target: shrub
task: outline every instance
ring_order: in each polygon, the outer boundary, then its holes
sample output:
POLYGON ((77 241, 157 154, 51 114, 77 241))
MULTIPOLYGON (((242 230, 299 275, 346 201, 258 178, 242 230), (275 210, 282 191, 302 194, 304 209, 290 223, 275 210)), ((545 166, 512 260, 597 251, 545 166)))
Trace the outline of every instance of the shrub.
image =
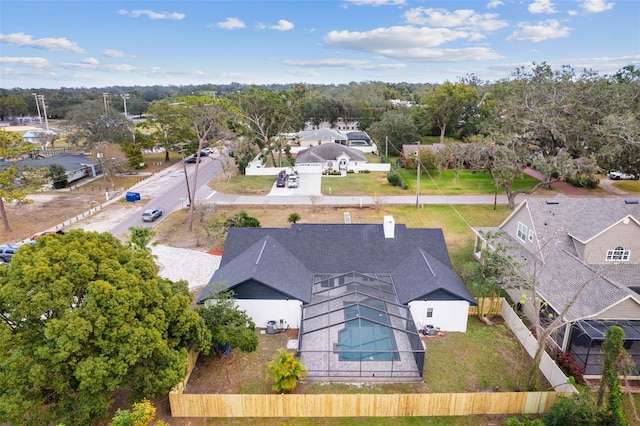
POLYGON ((556 362, 566 375, 573 377, 576 383, 582 384, 586 383, 583 376, 585 371, 584 367, 580 366, 571 355, 567 352, 557 352, 554 356, 556 362))
POLYGON ((570 184, 575 187, 577 187, 589 189, 593 189, 597 188, 599 184, 599 180, 595 178, 579 175, 572 178, 566 179, 566 182, 570 184))
POLYGON ((558 398, 551 408, 550 412, 545 414, 544 418, 544 423, 549 426, 588 426, 605 425, 601 416, 596 408, 594 401, 587 395, 577 394, 572 397, 562 397, 558 398))
POLYGON ((387 174, 387 180, 390 185, 395 186, 399 186, 399 188, 402 184, 400 176, 396 173, 395 172, 391 172, 387 174))
POLYGON ((268 363, 268 367, 270 374, 274 377, 274 383, 272 388, 275 392, 282 393, 287 393, 293 391, 297 387, 298 381, 307 376, 307 370, 303 365, 300 359, 295 356, 295 354, 288 352, 284 349, 279 349, 278 353, 274 359, 268 363))

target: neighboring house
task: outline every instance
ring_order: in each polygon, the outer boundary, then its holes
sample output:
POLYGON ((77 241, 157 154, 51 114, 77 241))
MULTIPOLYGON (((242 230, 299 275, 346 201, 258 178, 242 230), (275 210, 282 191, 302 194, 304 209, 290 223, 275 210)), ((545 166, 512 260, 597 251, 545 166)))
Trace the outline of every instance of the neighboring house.
POLYGON ((23 140, 28 143, 35 144, 40 144, 46 149, 51 142, 62 132, 53 130, 31 130, 23 133, 23 140))
POLYGON ((427 150, 433 153, 433 154, 437 154, 445 145, 442 143, 437 143, 433 144, 402 144, 402 151, 400 154, 400 159, 403 161, 414 158, 419 151, 423 150, 427 150))
MULTIPOLYGON (((537 283, 537 296, 544 300, 541 313, 536 312, 529 297, 520 307, 527 316, 539 315, 543 324, 562 314, 563 325, 552 333, 553 343, 561 350, 569 352, 578 363, 585 367, 586 376, 599 376, 601 372, 601 346, 610 325, 619 325, 625 330, 626 338, 625 347, 639 367, 640 362, 640 206, 637 199, 607 198, 569 198, 565 196, 557 196, 551 199, 531 198, 521 203, 498 228, 475 228, 476 235, 475 256, 481 260, 482 250, 488 246, 487 232, 498 233, 500 241, 507 246, 529 274, 534 270, 537 283)), ((513 300, 520 302, 523 292, 515 290, 509 292, 513 300)), ((639 375, 637 368, 633 375, 639 375)))
POLYGON ((466 332, 469 306, 475 304, 474 299, 452 267, 442 229, 410 229, 395 223, 392 216, 385 216, 383 224, 294 224, 289 228, 230 228, 220 265, 197 302, 203 303, 218 291, 228 289, 234 292, 240 309, 244 309, 259 327, 286 326, 299 329, 298 351, 311 377, 398 377, 421 380, 424 360, 424 349, 418 331, 429 325, 444 331, 466 332))
POLYGON ((28 158, 17 161, 16 164, 38 169, 41 168, 49 168, 52 164, 57 164, 61 166, 65 169, 68 183, 74 182, 85 177, 94 177, 100 174, 100 166, 93 163, 93 160, 83 155, 69 154, 62 154, 48 157, 28 158))
POLYGON ((362 151, 363 152, 369 152, 373 153, 377 152, 377 146, 366 132, 360 131, 349 131, 345 132, 340 132, 344 134, 348 137, 346 142, 339 142, 342 144, 362 151))
POLYGON ((302 131, 298 132, 294 142, 301 148, 304 148, 316 146, 329 143, 333 143, 346 144, 349 138, 344 134, 329 128, 314 129, 316 130, 302 131))
POLYGON ((342 171, 346 173, 348 171, 357 171, 366 169, 367 160, 364 154, 360 150, 339 144, 331 143, 312 147, 299 152, 296 157, 296 165, 303 164, 321 164, 322 171, 331 170, 342 171))
POLYGON ((321 129, 326 128, 333 129, 341 131, 353 131, 358 130, 359 126, 359 121, 346 121, 341 117, 336 120, 333 126, 329 121, 323 121, 316 125, 312 122, 306 122, 304 129, 305 131, 321 129))

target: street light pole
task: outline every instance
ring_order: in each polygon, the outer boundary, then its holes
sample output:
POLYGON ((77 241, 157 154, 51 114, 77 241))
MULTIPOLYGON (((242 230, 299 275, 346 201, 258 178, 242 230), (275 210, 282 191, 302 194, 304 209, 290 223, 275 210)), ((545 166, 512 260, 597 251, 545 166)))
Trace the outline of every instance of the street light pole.
POLYGON ((124 114, 128 119, 127 108, 127 99, 129 99, 129 94, 121 94, 122 100, 123 98, 124 108, 124 114))
POLYGON ((38 95, 38 98, 41 100, 43 108, 43 113, 45 120, 45 122, 46 130, 49 131, 48 119, 46 109, 45 99, 44 95, 38 95))
POLYGON ((39 103, 38 98, 38 97, 37 93, 32 93, 33 96, 34 94, 37 109, 39 120, 40 125, 42 125, 42 120, 39 103))

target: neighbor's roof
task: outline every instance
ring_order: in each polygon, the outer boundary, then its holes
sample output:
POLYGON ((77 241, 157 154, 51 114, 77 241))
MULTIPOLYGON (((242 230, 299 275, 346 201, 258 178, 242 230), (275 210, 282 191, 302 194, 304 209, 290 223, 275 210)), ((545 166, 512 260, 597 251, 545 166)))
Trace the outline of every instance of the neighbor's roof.
POLYGON ((363 140, 369 142, 373 141, 372 140, 371 138, 366 132, 362 131, 342 131, 341 133, 345 134, 347 136, 348 140, 363 140))
POLYGON ((351 161, 361 161, 366 162, 367 160, 362 151, 343 145, 336 143, 326 143, 320 145, 308 148, 299 152, 296 157, 296 163, 320 163, 327 161, 335 160, 343 154, 348 156, 351 161))
POLYGON ((337 142, 342 141, 348 141, 347 136, 335 130, 328 128, 320 128, 320 129, 301 131, 297 133, 298 137, 300 141, 311 141, 315 142, 322 141, 329 141, 333 140, 337 142))
POLYGON ((213 276, 198 302, 204 301, 215 289, 215 284, 225 280, 231 288, 251 278, 306 303, 310 302, 312 281, 310 274, 317 273, 340 274, 355 271, 363 273, 390 273, 394 278, 400 303, 405 304, 413 300, 423 299, 435 291, 446 291, 458 299, 476 303, 457 274, 453 271, 442 229, 411 229, 399 224, 395 225, 394 238, 385 238, 382 224, 294 224, 289 228, 230 228, 220 266, 213 276))
MULTIPOLYGON (((36 159, 27 158, 20 160, 15 163, 20 166, 26 166, 37 169, 42 168, 47 168, 54 164, 60 165, 67 171, 71 171, 80 169, 86 166, 90 166, 95 164, 93 160, 81 154, 62 154, 49 157, 35 158, 36 159)), ((12 164, 6 164, 0 163, 0 168, 5 167, 12 164)))
MULTIPOLYGON (((525 212, 530 216, 534 229, 536 241, 541 250, 537 272, 539 280, 538 291, 557 312, 561 312, 571 302, 575 295, 580 294, 566 314, 568 320, 584 319, 594 316, 625 299, 631 298, 640 303, 640 296, 628 287, 638 284, 640 273, 640 264, 587 265, 577 254, 573 238, 584 243, 626 217, 640 218, 640 204, 629 204, 619 197, 568 197, 560 195, 550 199, 532 197, 524 201, 512 215, 500 226, 504 227, 517 212, 525 212)), ((511 239, 511 244, 520 245, 516 239, 511 239)), ((523 248, 519 253, 529 253, 523 248)))

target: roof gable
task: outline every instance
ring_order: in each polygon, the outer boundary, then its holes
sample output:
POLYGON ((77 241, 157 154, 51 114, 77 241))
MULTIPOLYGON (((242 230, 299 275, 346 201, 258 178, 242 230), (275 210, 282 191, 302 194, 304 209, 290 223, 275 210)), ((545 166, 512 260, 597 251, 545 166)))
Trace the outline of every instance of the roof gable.
POLYGON ((296 163, 314 163, 335 160, 342 156, 346 156, 353 161, 367 161, 366 157, 359 150, 351 148, 347 146, 336 143, 327 143, 315 146, 314 146, 301 151, 296 155, 296 163))
POLYGON ((310 301, 312 276, 310 271, 275 239, 267 235, 256 242, 223 265, 215 272, 207 287, 200 297, 199 302, 204 300, 220 289, 216 287, 217 283, 227 282, 225 289, 231 289, 251 279, 255 280, 266 286, 274 289, 293 298, 306 302, 310 301))
POLYGON ((366 273, 392 273, 399 278, 396 284, 401 303, 407 303, 439 289, 444 288, 463 299, 474 303, 472 297, 452 267, 442 229, 408 229, 403 225, 395 224, 394 238, 385 238, 383 224, 293 224, 291 228, 230 228, 220 268, 214 275, 200 300, 204 300, 213 290, 213 284, 222 280, 228 281, 230 288, 249 279, 253 279, 307 303, 310 298, 313 274, 339 274, 355 271, 366 273))
POLYGON ((418 248, 406 256, 403 262, 399 264, 392 274, 400 302, 405 304, 415 300, 426 299, 432 294, 444 291, 454 296, 458 299, 469 301, 473 305, 477 304, 464 283, 454 270, 446 266, 428 253, 418 248))

